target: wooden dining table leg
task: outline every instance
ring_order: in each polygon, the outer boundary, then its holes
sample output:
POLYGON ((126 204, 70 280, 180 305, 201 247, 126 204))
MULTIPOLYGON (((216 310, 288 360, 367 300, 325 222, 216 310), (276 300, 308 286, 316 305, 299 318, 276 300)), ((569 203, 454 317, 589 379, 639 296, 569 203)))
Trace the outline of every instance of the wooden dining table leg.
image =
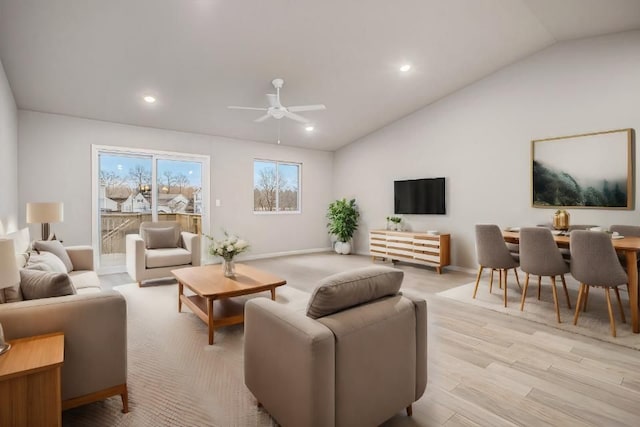
POLYGON ((637 258, 637 254, 635 250, 629 250, 624 252, 627 263, 628 284, 631 315, 631 324, 633 333, 640 333, 639 305, 638 294, 638 281, 637 258))

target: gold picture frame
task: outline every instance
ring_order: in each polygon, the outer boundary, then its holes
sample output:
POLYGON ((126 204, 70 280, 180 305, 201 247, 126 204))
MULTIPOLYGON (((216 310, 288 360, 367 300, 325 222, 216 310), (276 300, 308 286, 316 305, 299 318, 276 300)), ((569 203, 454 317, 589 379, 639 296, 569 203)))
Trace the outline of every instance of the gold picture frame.
POLYGON ((623 129, 535 140, 531 140, 531 199, 533 208, 580 208, 630 210, 634 208, 634 187, 633 183, 634 171, 634 129, 623 129))

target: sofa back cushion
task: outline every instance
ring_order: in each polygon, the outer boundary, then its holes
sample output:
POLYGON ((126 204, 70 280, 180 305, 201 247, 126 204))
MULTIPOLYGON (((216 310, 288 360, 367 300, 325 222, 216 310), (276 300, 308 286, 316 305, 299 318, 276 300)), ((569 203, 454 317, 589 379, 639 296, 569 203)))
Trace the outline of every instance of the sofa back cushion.
POLYGON ((73 270, 73 265, 69 256, 66 250, 63 246, 61 242, 57 240, 44 241, 36 241, 33 243, 33 247, 37 252, 45 251, 53 254, 60 259, 63 263, 65 267, 65 272, 69 272, 73 270))
POLYGON ((309 301, 307 308, 307 316, 314 319, 320 318, 334 313, 384 297, 397 294, 402 282, 404 273, 400 270, 379 266, 371 266, 336 274, 323 279, 316 287, 309 301))
POLYGON ((25 300, 29 300, 69 295, 77 294, 73 286, 67 273, 55 273, 36 270, 22 269, 20 272, 21 278, 20 289, 25 300))
POLYGON ((161 222, 142 222, 140 228, 140 234, 145 243, 145 247, 148 249, 171 248, 179 247, 180 235, 180 226, 177 222, 171 221, 163 221, 161 222))
POLYGON ((43 251, 39 253, 33 253, 30 257, 27 263, 25 268, 46 271, 62 273, 68 273, 67 268, 62 260, 52 253, 47 251, 43 251))

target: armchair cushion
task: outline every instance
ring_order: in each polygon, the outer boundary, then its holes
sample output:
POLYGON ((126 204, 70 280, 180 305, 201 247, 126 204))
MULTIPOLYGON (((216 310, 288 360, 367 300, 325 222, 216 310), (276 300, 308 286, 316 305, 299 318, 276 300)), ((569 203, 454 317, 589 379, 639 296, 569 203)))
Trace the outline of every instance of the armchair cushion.
POLYGON ((152 268, 176 266, 190 264, 192 260, 192 254, 184 248, 162 248, 160 249, 147 250, 145 254, 147 268, 152 268))
POLYGON ((149 228, 145 231, 144 235, 145 245, 147 249, 174 248, 178 247, 177 242, 175 235, 175 231, 173 227, 169 227, 165 228, 149 228))
POLYGON ((375 266, 358 269, 332 275, 322 280, 315 289, 310 299, 307 309, 307 316, 316 319, 322 317, 387 296, 398 294, 403 278, 403 271, 387 267, 375 266))
POLYGON ((59 273, 45 272, 36 270, 22 269, 20 273, 21 280, 20 287, 23 296, 25 300, 29 300, 77 294, 67 273, 59 273))
POLYGON ((63 246, 61 242, 57 240, 52 240, 50 241, 35 241, 33 245, 34 249, 39 252, 41 251, 45 251, 53 254, 60 259, 63 263, 66 269, 65 273, 67 273, 73 270, 73 264, 66 250, 63 246))

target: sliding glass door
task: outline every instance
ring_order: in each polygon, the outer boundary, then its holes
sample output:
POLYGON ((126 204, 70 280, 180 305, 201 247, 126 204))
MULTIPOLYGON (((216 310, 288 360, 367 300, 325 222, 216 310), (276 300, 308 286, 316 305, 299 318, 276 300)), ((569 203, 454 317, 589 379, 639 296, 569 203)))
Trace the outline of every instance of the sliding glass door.
POLYGON ((208 205, 209 157, 142 150, 126 150, 114 147, 94 147, 94 247, 98 248, 97 261, 100 272, 106 273, 111 272, 124 271, 126 251, 125 244, 127 234, 138 233, 141 221, 176 221, 180 223, 182 230, 199 234, 203 232, 203 217, 207 216, 208 205))

